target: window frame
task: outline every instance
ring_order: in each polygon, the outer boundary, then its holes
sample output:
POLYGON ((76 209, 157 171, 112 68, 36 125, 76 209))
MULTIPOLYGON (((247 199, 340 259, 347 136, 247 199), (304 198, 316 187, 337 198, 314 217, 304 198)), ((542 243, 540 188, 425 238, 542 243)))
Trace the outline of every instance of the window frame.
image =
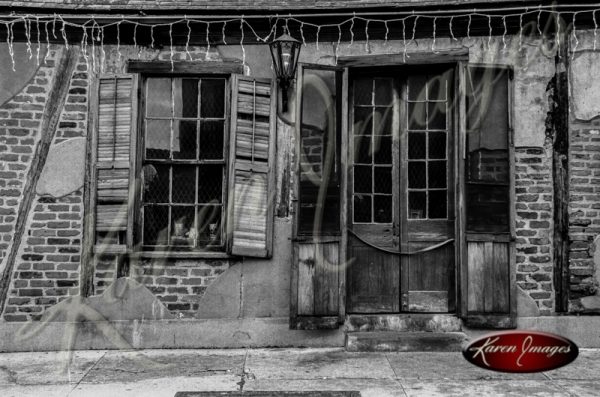
MULTIPOLYGON (((228 237, 227 228, 229 185, 231 117, 231 89, 233 70, 220 71, 215 69, 212 73, 203 69, 197 72, 180 71, 176 69, 172 72, 163 70, 154 71, 149 67, 143 70, 135 69, 138 85, 138 108, 136 122, 136 144, 134 156, 132 159, 135 178, 130 181, 130 187, 135 193, 135 199, 133 205, 133 253, 137 256, 152 258, 177 257, 187 258, 192 257, 227 258, 228 237), (145 119, 146 103, 145 92, 148 78, 188 78, 192 79, 213 78, 223 78, 225 82, 224 93, 225 106, 223 148, 223 160, 224 174, 222 183, 221 224, 221 244, 217 247, 205 248, 168 245, 162 246, 144 246, 142 241, 143 229, 142 209, 143 203, 143 181, 141 176, 145 155, 145 137, 143 125, 145 119)), ((166 159, 164 163, 168 165, 177 164, 198 166, 202 164, 200 159, 191 161, 183 159, 177 160, 166 159)))

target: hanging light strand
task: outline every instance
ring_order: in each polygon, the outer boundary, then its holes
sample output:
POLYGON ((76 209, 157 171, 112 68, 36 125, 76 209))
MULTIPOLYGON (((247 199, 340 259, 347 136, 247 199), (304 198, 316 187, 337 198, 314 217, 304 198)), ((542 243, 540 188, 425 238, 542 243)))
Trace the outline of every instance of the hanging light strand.
POLYGON ((13 72, 16 72, 14 55, 13 40, 13 25, 12 23, 8 23, 6 24, 7 32, 7 37, 6 39, 9 52, 9 54, 11 57, 12 64, 12 68, 13 72))
MULTIPOLYGON (((316 48, 320 47, 321 29, 337 29, 340 46, 344 32, 345 24, 349 24, 350 46, 354 43, 354 29, 356 20, 362 20, 365 24, 365 51, 370 51, 371 35, 369 29, 371 22, 384 24, 385 32, 383 39, 387 45, 390 36, 390 23, 402 23, 403 56, 408 58, 407 49, 406 28, 412 28, 411 42, 416 42, 419 18, 431 18, 433 22, 432 52, 437 52, 439 24, 445 22, 449 24, 449 34, 453 41, 458 41, 454 22, 456 18, 468 18, 465 35, 467 39, 471 39, 473 18, 487 18, 489 32, 487 41, 490 48, 493 31, 492 19, 501 17, 503 26, 502 49, 507 51, 507 19, 515 17, 519 19, 519 50, 523 45, 523 19, 527 17, 537 21, 536 27, 539 35, 543 36, 542 25, 542 12, 556 19, 556 39, 557 49, 561 46, 559 35, 563 29, 560 20, 562 16, 572 15, 573 23, 572 33, 575 50, 579 44, 579 38, 576 31, 579 14, 590 14, 594 29, 594 49, 597 49, 597 36, 598 24, 596 14, 600 9, 600 4, 570 4, 568 9, 563 5, 528 7, 508 7, 488 8, 484 10, 427 10, 407 12, 387 12, 339 13, 334 15, 348 17, 337 23, 316 24, 303 19, 321 16, 317 14, 290 14, 284 18, 277 16, 268 30, 259 34, 248 20, 267 19, 270 15, 234 16, 219 15, 191 17, 187 16, 166 16, 168 22, 157 23, 149 21, 150 17, 103 15, 101 25, 92 15, 88 21, 78 21, 75 16, 64 17, 56 13, 44 15, 25 15, 6 14, 0 16, 0 22, 5 24, 7 32, 12 31, 15 23, 23 22, 28 55, 30 60, 33 56, 32 39, 37 42, 36 59, 41 59, 42 23, 46 44, 50 42, 49 24, 52 23, 51 31, 53 38, 57 37, 57 20, 62 25, 58 28, 67 49, 69 45, 66 30, 74 31, 83 30, 82 44, 88 54, 96 60, 96 43, 101 47, 100 63, 106 59, 104 49, 104 30, 116 24, 117 38, 117 51, 121 59, 121 24, 132 24, 134 33, 133 42, 137 48, 137 29, 141 26, 150 29, 150 48, 155 48, 155 27, 168 27, 170 34, 170 46, 174 47, 173 27, 179 23, 185 24, 188 29, 185 51, 188 59, 194 59, 189 50, 191 39, 191 23, 204 23, 206 27, 207 57, 211 49, 210 34, 210 24, 222 24, 223 44, 227 44, 226 23, 238 21, 246 41, 248 34, 260 42, 268 42, 276 33, 279 20, 284 19, 286 31, 293 22, 298 24, 303 45, 307 47, 307 40, 304 29, 310 27, 316 30, 316 48), (37 35, 32 35, 33 23, 36 25, 37 35), (91 54, 86 50, 91 37, 91 54), (411 18, 412 26, 407 26, 406 20, 411 18), (501 16, 493 12, 505 12, 501 16), (578 8, 582 10, 572 11, 578 8)), ((7 39, 11 46, 14 41, 14 32, 7 39)), ((324 18, 333 14, 323 14, 324 18)), ((44 60, 48 57, 46 52, 44 60)), ((243 57, 246 51, 244 47, 243 57)))

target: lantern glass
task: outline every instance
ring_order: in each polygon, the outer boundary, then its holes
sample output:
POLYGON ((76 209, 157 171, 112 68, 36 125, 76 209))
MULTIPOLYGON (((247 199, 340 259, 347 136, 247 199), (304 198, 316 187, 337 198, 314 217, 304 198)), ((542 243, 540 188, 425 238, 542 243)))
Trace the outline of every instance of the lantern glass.
POLYGON ((301 42, 286 34, 284 34, 276 39, 270 44, 270 48, 276 75, 279 81, 286 83, 293 79, 295 75, 301 42))

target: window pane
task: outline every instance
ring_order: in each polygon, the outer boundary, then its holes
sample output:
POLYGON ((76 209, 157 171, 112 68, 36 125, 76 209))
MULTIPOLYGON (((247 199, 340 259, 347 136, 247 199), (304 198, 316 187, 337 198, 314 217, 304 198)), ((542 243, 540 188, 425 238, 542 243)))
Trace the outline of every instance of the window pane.
POLYGON ((355 195, 353 202, 354 218, 354 222, 361 223, 372 223, 371 212, 372 204, 370 195, 355 195))
POLYGON ((425 166, 426 162, 422 161, 409 161, 408 168, 408 188, 426 188, 426 170, 425 166))
POLYGON ((408 79, 408 99, 412 101, 426 101, 426 85, 427 79, 425 75, 415 75, 408 79))
POLYGON ((169 120, 146 120, 146 135, 145 144, 146 150, 145 154, 147 159, 166 159, 170 158, 171 123, 169 120))
POLYGON ((392 136, 375 136, 373 140, 373 146, 374 164, 392 164, 392 136))
POLYGON ((196 170, 196 166, 173 166, 172 169, 173 174, 172 176, 173 180, 172 185, 172 203, 188 203, 192 204, 195 203, 196 170))
POLYGON ((394 107, 376 107, 374 114, 374 135, 392 135, 393 108, 394 107))
POLYGON ((422 219, 427 217, 426 209, 426 205, 427 201, 425 192, 418 192, 412 191, 408 193, 409 202, 409 206, 408 217, 411 219, 422 219))
POLYGON ((190 207, 174 206, 171 209, 171 232, 170 245, 185 246, 193 246, 195 242, 195 234, 196 234, 194 226, 195 207, 191 206, 190 207))
POLYGON ((428 203, 429 209, 429 219, 443 219, 447 218, 447 190, 436 190, 434 191, 429 191, 429 199, 428 203))
POLYGON ((222 188, 224 165, 202 165, 198 167, 199 176, 198 179, 198 203, 222 203, 222 188))
POLYGON ((504 186, 500 186, 473 184, 467 184, 466 200, 468 209, 467 214, 467 225, 469 231, 484 232, 508 232, 509 216, 509 202, 508 189, 504 186))
POLYGON ((410 132, 408 136, 408 155, 409 159, 425 159, 426 149, 426 140, 425 142, 426 133, 422 133, 410 132))
POLYGON ((198 79, 174 79, 174 107, 175 105, 174 114, 175 117, 193 118, 197 118, 198 112, 198 79))
POLYGON ((468 166, 467 171, 468 181, 493 182, 508 183, 509 179, 509 169, 508 150, 504 149, 490 150, 482 148, 468 153, 468 166))
POLYGON ((371 137, 363 136, 355 137, 354 144, 354 163, 371 164, 372 162, 371 151, 372 153, 371 141, 371 137))
POLYGON ((374 198, 374 222, 379 223, 392 223, 392 197, 390 194, 389 196, 375 195, 374 198))
POLYGON ((470 67, 467 71, 467 77, 473 84, 467 84, 467 163, 466 167, 467 197, 467 230, 496 233, 509 231, 509 213, 508 204, 509 190, 508 103, 509 81, 508 71, 504 69, 470 67), (496 183, 501 185, 488 186, 484 183, 496 183))
POLYGON ((371 135, 373 126, 373 107, 354 107, 354 135, 371 135))
POLYGON ((223 147, 224 143, 224 121, 211 120, 211 121, 201 121, 200 140, 200 159, 224 159, 224 153, 223 147))
POLYGON ((223 118, 225 113, 225 79, 202 79, 201 84, 201 118, 223 118))
POLYGON ((144 214, 143 235, 143 245, 167 245, 168 241, 168 227, 169 211, 168 206, 160 206, 146 205, 143 210, 144 214))
POLYGON ((167 78, 149 78, 147 81, 146 108, 146 113, 147 117, 172 117, 172 112, 171 83, 171 79, 167 78))
POLYGON ((422 102, 410 103, 409 101, 408 106, 408 113, 409 129, 414 130, 424 130, 427 128, 426 123, 427 118, 426 113, 426 103, 422 102))
POLYGON ((200 247, 204 247, 208 245, 221 245, 221 213, 222 211, 221 206, 209 205, 207 206, 199 206, 198 209, 198 228, 197 226, 198 242, 200 247))
POLYGON ((393 89, 394 83, 392 79, 375 79, 375 105, 391 105, 393 101, 393 89))
POLYGON ((447 130, 446 109, 447 102, 428 102, 428 129, 439 130, 447 130))
POLYGON ((197 121, 191 121, 175 120, 173 123, 174 130, 173 141, 173 159, 196 159, 197 143, 197 121))
POLYGON ((354 192, 359 193, 371 193, 373 188, 372 187, 372 166, 360 166, 356 165, 358 166, 354 166, 354 192))
POLYGON ((375 193, 381 193, 392 194, 392 167, 375 167, 374 184, 375 182, 375 193))
POLYGON ((301 166, 300 170, 298 232, 304 234, 339 233, 339 126, 337 97, 340 84, 337 71, 308 69, 303 70, 302 104, 300 140, 301 166))
POLYGON ((428 83, 428 95, 427 99, 431 101, 431 100, 435 100, 444 101, 447 99, 447 87, 448 77, 451 73, 451 70, 442 74, 435 75, 429 76, 428 83))
POLYGON ((373 80, 374 79, 358 79, 354 81, 354 105, 372 105, 373 80))
POLYGON ((169 203, 170 170, 170 166, 148 164, 143 166, 144 194, 144 201, 147 203, 169 203))
POLYGON ((446 161, 428 161, 428 188, 447 188, 447 178, 446 161))
POLYGON ((428 148, 429 152, 429 159, 446 159, 446 132, 428 132, 429 142, 429 146, 428 148))

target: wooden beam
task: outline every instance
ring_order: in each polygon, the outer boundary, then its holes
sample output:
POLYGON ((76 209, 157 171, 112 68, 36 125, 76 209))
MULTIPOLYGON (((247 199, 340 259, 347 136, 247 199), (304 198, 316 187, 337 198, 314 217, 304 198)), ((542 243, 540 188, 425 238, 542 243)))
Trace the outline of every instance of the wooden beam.
POLYGON ((555 57, 555 74, 548 87, 551 92, 551 104, 546 123, 547 127, 546 134, 553 139, 553 180, 554 202, 554 229, 553 240, 554 266, 555 312, 568 312, 569 290, 569 259, 568 255, 569 233, 569 219, 568 215, 569 193, 569 175, 568 171, 569 155, 569 87, 568 78, 569 56, 569 38, 570 32, 563 32, 559 38, 561 43, 559 52, 555 57))
POLYGON ((235 60, 226 60, 222 61, 193 62, 183 61, 175 61, 172 65, 170 61, 130 61, 128 64, 128 73, 167 73, 190 74, 226 74, 243 73, 243 66, 241 61, 235 60))
POLYGON ((356 56, 344 56, 338 58, 338 65, 346 67, 375 66, 391 66, 404 64, 409 65, 437 64, 444 63, 455 63, 459 61, 468 61, 468 49, 461 49, 453 49, 445 51, 440 51, 436 54, 426 51, 417 53, 411 52, 405 54, 390 54, 374 55, 368 54, 356 56))
POLYGON ((55 72, 56 76, 46 102, 46 106, 43 115, 40 130, 41 137, 32 159, 32 163, 28 172, 23 192, 23 199, 20 204, 13 236, 13 243, 7 258, 6 266, 0 279, 0 309, 4 310, 4 305, 6 301, 14 266, 23 235, 26 229, 26 221, 31 210, 36 193, 36 186, 47 159, 48 153, 55 134, 60 117, 68 92, 71 77, 75 68, 79 54, 77 47, 72 46, 64 50, 55 72))

